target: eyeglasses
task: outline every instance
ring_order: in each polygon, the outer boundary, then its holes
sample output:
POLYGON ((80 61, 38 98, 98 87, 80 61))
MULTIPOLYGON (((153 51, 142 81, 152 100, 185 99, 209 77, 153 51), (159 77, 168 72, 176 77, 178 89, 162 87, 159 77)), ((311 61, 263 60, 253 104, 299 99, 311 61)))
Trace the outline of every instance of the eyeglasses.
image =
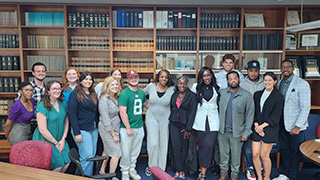
POLYGON ((62 91, 62 88, 50 88, 50 90, 55 91, 62 91))
POLYGON ((47 71, 41 70, 37 71, 35 71, 33 72, 40 73, 45 73, 47 71))
POLYGON ((281 69, 288 69, 294 67, 292 66, 281 66, 281 69))
POLYGON ((29 93, 33 92, 33 89, 24 89, 24 92, 25 90, 28 94, 29 93))

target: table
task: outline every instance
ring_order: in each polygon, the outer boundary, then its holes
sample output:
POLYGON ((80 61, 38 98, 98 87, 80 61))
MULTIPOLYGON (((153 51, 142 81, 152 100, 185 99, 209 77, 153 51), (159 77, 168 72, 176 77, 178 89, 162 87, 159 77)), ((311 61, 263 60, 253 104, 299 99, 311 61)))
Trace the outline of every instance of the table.
POLYGON ((320 152, 320 142, 318 142, 313 139, 302 143, 299 148, 300 148, 301 153, 308 159, 312 161, 314 163, 320 166, 320 158, 317 156, 320 156, 320 154, 313 152, 316 150, 320 152))
POLYGON ((12 179, 21 180, 31 180, 29 179, 36 180, 62 180, 60 179, 67 180, 73 180, 77 179, 82 180, 88 180, 89 178, 82 177, 68 174, 64 173, 54 172, 53 171, 40 169, 29 167, 18 165, 8 163, 0 162, 0 180, 14 180, 12 179))

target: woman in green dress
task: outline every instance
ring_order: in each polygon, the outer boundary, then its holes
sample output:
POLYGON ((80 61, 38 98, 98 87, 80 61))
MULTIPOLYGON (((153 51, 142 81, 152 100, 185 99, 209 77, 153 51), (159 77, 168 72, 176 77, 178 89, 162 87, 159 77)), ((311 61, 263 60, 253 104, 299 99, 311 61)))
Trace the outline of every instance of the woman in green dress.
POLYGON ((60 82, 56 81, 51 81, 46 84, 44 96, 39 104, 36 109, 36 114, 38 125, 33 135, 33 140, 39 140, 49 142, 53 146, 53 150, 51 162, 50 166, 53 171, 61 172, 65 172, 70 164, 70 160, 68 156, 69 151, 69 147, 65 140, 69 127, 69 120, 67 114, 67 104, 63 101, 63 97, 62 90, 60 82))

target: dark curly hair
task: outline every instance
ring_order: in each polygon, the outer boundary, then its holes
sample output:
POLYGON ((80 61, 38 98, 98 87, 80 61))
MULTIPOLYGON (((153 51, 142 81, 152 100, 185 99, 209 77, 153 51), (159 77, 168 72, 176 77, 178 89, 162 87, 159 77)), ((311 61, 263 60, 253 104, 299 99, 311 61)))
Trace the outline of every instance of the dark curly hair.
MULTIPOLYGON (((49 92, 51 87, 54 83, 58 83, 60 86, 61 88, 62 86, 62 84, 58 81, 50 81, 46 83, 45 89, 45 93, 42 99, 40 100, 43 101, 44 105, 44 107, 50 111, 51 111, 52 107, 51 103, 50 102, 50 97, 49 92)), ((60 102, 64 102, 62 101, 64 100, 62 90, 58 99, 60 102)))
POLYGON ((157 73, 154 82, 155 80, 155 83, 159 82, 160 75, 163 71, 164 72, 168 75, 168 80, 167 85, 168 87, 172 86, 176 85, 175 84, 170 73, 167 69, 163 69, 161 70, 157 73))

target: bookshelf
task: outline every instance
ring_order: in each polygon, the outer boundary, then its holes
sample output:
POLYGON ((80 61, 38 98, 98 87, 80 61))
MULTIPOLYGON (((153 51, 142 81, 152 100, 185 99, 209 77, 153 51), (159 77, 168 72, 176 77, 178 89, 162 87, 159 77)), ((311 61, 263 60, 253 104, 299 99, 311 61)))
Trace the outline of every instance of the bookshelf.
MULTIPOLYGON (((236 68, 246 74, 245 66, 250 59, 259 59, 267 62, 265 71, 272 71, 280 75, 280 62, 288 55, 310 55, 320 57, 320 50, 285 50, 287 18, 287 11, 294 10, 300 12, 300 7, 296 6, 176 6, 130 5, 56 4, 21 3, 0 3, 0 17, 8 16, 4 23, 0 24, 0 34, 8 35, 17 34, 19 39, 17 48, 0 48, 0 56, 20 56, 19 70, 0 70, 0 78, 21 78, 21 82, 29 79, 32 75, 30 64, 32 60, 44 57, 49 57, 60 62, 58 69, 55 64, 49 65, 47 74, 48 78, 57 78, 61 77, 65 68, 71 66, 79 67, 80 71, 87 70, 91 71, 96 79, 102 79, 109 73, 110 69, 117 67, 121 69, 124 75, 131 68, 136 69, 147 84, 161 68, 168 68, 174 76, 187 75, 194 82, 199 68, 214 59, 212 66, 216 73, 221 69, 220 60, 225 53, 232 53, 237 57, 236 68), (247 13, 263 14, 264 27, 247 27, 245 17, 247 13), (278 39, 274 44, 280 45, 267 47, 263 42, 267 39, 278 39), (254 43, 261 43, 257 49, 247 46, 252 43, 252 39, 255 39, 254 43), (43 19, 49 17, 51 25, 44 24, 43 19), (59 46, 52 46, 53 40, 59 46), (39 21, 39 24, 32 21, 39 21)), ((320 109, 320 99, 316 96, 320 90, 320 79, 307 79, 312 89, 312 109, 320 109)), ((304 6, 303 22, 309 22, 320 18, 317 6, 304 6)), ((8 98, 15 98, 15 92, 0 92, 1 97, 8 98)))

